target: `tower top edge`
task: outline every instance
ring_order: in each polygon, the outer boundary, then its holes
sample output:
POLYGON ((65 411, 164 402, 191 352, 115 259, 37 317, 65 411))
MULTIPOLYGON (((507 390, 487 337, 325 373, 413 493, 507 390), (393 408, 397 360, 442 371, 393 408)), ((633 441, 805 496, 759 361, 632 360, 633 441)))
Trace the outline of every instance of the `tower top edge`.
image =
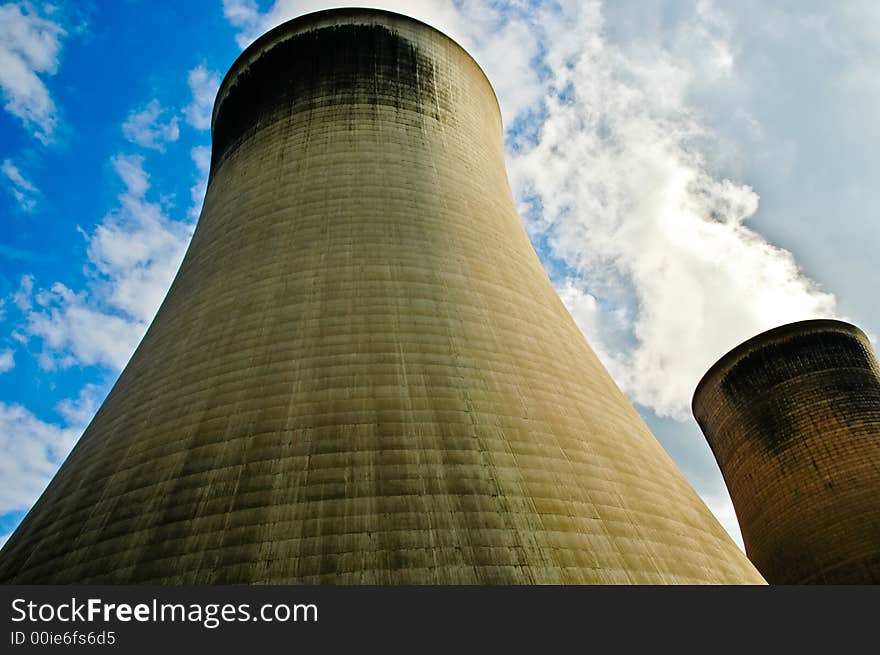
POLYGON ((396 22, 406 22, 441 36, 463 53, 474 65, 485 80, 494 97, 500 118, 501 112, 497 94, 491 82, 483 69, 470 52, 455 40, 441 30, 427 23, 407 15, 382 9, 354 7, 325 9, 301 15, 284 22, 262 34, 244 49, 234 61, 225 75, 218 89, 212 112, 211 127, 213 131, 219 111, 229 90, 242 70, 259 58, 263 52, 288 38, 322 24, 387 25, 396 22))
POLYGON ((745 356, 770 344, 798 335, 819 332, 832 332, 845 333, 867 343, 871 342, 861 329, 850 323, 837 319, 808 319, 778 326, 760 333, 742 342, 721 356, 705 373, 696 386, 692 399, 692 412, 696 415, 696 409, 702 395, 710 384, 725 374, 734 364, 745 356))

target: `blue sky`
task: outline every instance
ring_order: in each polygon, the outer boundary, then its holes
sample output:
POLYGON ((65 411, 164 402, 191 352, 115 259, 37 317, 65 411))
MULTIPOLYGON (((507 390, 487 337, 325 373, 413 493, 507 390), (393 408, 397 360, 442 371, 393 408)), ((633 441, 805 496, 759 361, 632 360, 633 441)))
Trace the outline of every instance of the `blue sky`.
MULTIPOLYGON (((690 395, 701 374, 724 352, 762 329, 819 315, 850 319, 873 337, 880 333, 880 307, 875 303, 880 165, 880 10, 874 2, 711 2, 699 0, 576 2, 426 0, 371 3, 418 17, 452 35, 480 61, 498 93, 506 123, 510 181, 534 245, 567 306, 610 371, 722 523, 736 536, 735 518, 713 458, 689 414, 690 395)), ((296 14, 337 5, 299 0, 193 0, 186 2, 0 2, 0 414, 0 541, 17 525, 89 421, 145 330, 181 259, 200 207, 210 143, 209 116, 218 81, 248 41, 296 14)))

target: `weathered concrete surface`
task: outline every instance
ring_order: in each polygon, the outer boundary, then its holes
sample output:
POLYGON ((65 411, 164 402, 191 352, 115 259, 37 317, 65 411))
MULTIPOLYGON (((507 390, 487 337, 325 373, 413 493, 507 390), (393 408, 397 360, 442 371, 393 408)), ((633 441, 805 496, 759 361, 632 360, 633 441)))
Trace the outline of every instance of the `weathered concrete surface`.
POLYGON ((826 583, 843 584, 880 583, 880 368, 866 336, 857 328, 841 321, 819 320, 788 324, 752 338, 726 355, 706 374, 695 393, 693 409, 724 475, 740 523, 747 553, 769 582, 785 584, 826 583))
POLYGON ((553 290, 515 211, 504 168, 500 113, 492 88, 472 59, 449 38, 411 19, 381 11, 329 11, 294 21, 266 35, 242 55, 220 89, 215 110, 213 163, 205 207, 181 270, 147 335, 79 444, 2 553, 0 579, 19 582, 258 583, 761 583, 762 579, 689 486, 594 356, 553 290))

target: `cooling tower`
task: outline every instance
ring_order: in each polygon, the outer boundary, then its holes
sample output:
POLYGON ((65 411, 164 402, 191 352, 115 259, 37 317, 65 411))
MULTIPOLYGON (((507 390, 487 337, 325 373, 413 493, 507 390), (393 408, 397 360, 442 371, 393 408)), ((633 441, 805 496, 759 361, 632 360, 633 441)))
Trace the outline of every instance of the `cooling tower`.
POLYGON ((693 409, 720 466, 734 504, 748 555, 769 582, 783 584, 828 583, 841 584, 880 583, 880 368, 866 336, 857 328, 841 321, 813 320, 782 326, 750 339, 723 357, 703 378, 694 395, 693 409))
POLYGON ((221 85, 214 110, 212 164, 205 204, 186 257, 152 325, 102 407, 59 472, 1 553, 0 580, 28 583, 320 583, 372 584, 527 583, 763 583, 762 579, 705 507, 604 370, 561 303, 528 240, 507 185, 500 109, 486 76, 466 52, 446 35, 410 18, 375 10, 334 10, 297 18, 264 35, 239 57, 221 85))

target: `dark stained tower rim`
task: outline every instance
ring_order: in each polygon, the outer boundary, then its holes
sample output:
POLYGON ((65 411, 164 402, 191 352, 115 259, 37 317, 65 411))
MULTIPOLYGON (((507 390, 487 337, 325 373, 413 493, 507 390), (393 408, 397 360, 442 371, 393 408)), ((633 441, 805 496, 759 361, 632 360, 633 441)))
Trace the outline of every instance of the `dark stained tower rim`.
POLYGON ((317 11, 299 16, 285 22, 266 32, 245 48, 235 60, 222 80, 217 93, 212 113, 211 129, 213 133, 217 117, 230 89, 246 65, 256 62, 260 53, 268 49, 270 44, 283 42, 285 36, 297 32, 310 23, 317 23, 337 17, 367 15, 379 17, 384 16, 399 20, 404 20, 423 27, 441 36, 465 54, 475 64, 495 98, 500 124, 501 120, 501 110, 497 94, 484 70, 470 53, 456 41, 440 30, 424 22, 406 15, 382 9, 350 7, 351 8, 335 8, 317 11))
POLYGON ((868 341, 867 337, 863 331, 853 324, 835 319, 810 319, 781 325, 758 334, 741 343, 726 353, 712 365, 699 381, 694 392, 692 402, 692 412, 696 415, 696 408, 703 392, 712 381, 724 375, 729 369, 746 354, 780 339, 806 333, 830 329, 841 332, 847 332, 858 338, 868 341))

